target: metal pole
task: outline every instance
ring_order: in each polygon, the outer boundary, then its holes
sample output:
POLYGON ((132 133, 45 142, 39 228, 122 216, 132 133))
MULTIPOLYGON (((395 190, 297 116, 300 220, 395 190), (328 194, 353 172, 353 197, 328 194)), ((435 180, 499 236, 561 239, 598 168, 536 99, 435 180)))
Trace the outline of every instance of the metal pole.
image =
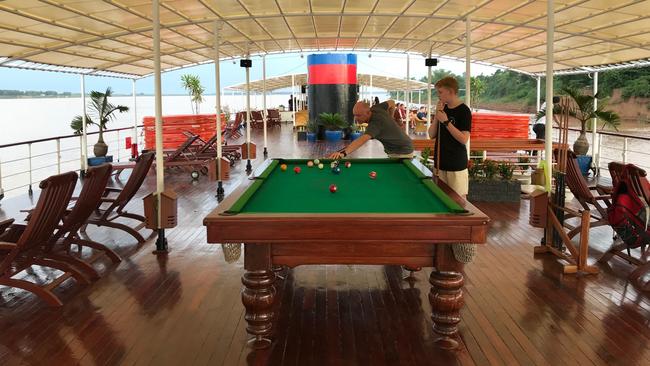
POLYGON ((263 134, 264 140, 264 148, 263 153, 266 158, 268 156, 267 143, 267 107, 266 103, 267 99, 266 92, 266 71, 265 54, 262 58, 263 88, 263 126, 264 130, 263 134))
POLYGON ((4 191, 2 187, 2 162, 0 159, 0 199, 1 201, 4 197, 4 191))
MULTIPOLYGON (((247 162, 246 169, 248 173, 252 170, 250 145, 251 141, 251 119, 250 96, 250 68, 246 66, 246 109, 247 113, 246 136, 247 162)), ((247 59, 250 59, 249 54, 247 48, 247 59)), ((295 104, 294 109, 295 111, 295 104)))
POLYGON ((158 236, 154 253, 162 253, 168 251, 164 230, 161 226, 162 217, 160 208, 161 206, 161 195, 164 190, 164 173, 162 116, 161 75, 160 44, 160 21, 159 0, 153 0, 153 21, 154 77, 155 107, 155 131, 156 139, 155 143, 156 151, 156 180, 157 218, 158 236))
POLYGON ((118 130, 116 131, 117 137, 117 160, 119 163, 120 159, 120 151, 119 144, 121 143, 120 140, 120 130, 118 130))
POLYGON ((292 82, 290 99, 292 108, 291 107, 292 113, 292 117, 293 127, 295 130, 296 124, 296 118, 295 113, 296 107, 293 99, 295 84, 295 76, 293 73, 291 78, 292 82))
MULTIPOLYGON (((430 139, 429 132, 428 132, 430 127, 432 118, 431 117, 432 102, 431 87, 431 79, 432 75, 431 70, 431 65, 426 68, 428 69, 427 76, 427 92, 428 96, 427 117, 427 139, 430 139)), ((431 49, 430 48, 429 57, 429 58, 433 58, 432 57, 431 49)))
POLYGON ((223 197, 225 193, 223 186, 221 165, 222 159, 222 137, 221 133, 222 129, 221 118, 221 102, 220 73, 219 36, 219 32, 221 29, 221 25, 218 21, 214 21, 214 49, 215 79, 215 92, 216 126, 217 142, 216 140, 217 148, 217 181, 218 179, 217 194, 218 197, 223 197))
POLYGON ((409 126, 410 120, 409 122, 410 100, 410 56, 407 52, 407 68, 406 87, 405 96, 406 114, 405 119, 406 117, 405 128, 405 132, 408 137, 409 133, 409 126), (407 93, 408 90, 408 95, 407 93))
POLYGON ((60 139, 58 139, 56 140, 57 152, 57 174, 61 174, 61 148, 60 139))
MULTIPOLYGON (((138 127, 137 112, 137 107, 136 84, 136 80, 132 78, 132 86, 133 108, 133 112, 134 126, 132 136, 132 146, 138 147, 139 146, 138 142, 137 125, 138 127)), ((135 159, 136 155, 135 152, 132 147, 132 152, 131 157, 135 159)))
POLYGON ((28 193, 31 197, 33 193, 32 186, 32 145, 30 142, 28 145, 28 157, 29 177, 29 182, 28 193))
MULTIPOLYGON (((592 165, 595 167, 596 175, 599 175, 599 157, 596 153, 597 150, 596 145, 598 144, 597 123, 597 119, 593 117, 592 124, 592 142, 591 146, 592 150, 592 165)), ((596 97, 598 90, 598 72, 594 72, 593 79, 593 86, 594 100, 593 107, 595 112, 597 109, 597 105, 598 101, 596 97)))
POLYGON ((553 83, 554 43, 554 0, 547 0, 547 21, 546 68, 546 118, 545 141, 545 176, 546 180, 545 184, 547 192, 551 192, 552 162, 552 150, 553 128, 553 83))
POLYGON ((373 104, 373 95, 372 91, 373 85, 373 76, 371 73, 370 77, 369 82, 370 93, 371 105, 373 104))
POLYGON ((82 143, 81 150, 81 175, 83 176, 87 169, 88 156, 87 130, 86 110, 85 81, 85 75, 81 74, 81 90, 82 112, 82 134, 81 139, 82 143))
POLYGON ((540 111, 541 105, 541 80, 540 76, 537 76, 537 91, 536 106, 536 110, 537 112, 540 111))

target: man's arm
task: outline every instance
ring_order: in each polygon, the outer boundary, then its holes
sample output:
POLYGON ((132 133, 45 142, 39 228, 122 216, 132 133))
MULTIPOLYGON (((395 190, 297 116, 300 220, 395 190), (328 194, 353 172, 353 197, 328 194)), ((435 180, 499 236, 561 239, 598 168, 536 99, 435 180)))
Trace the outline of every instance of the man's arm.
POLYGON ((347 156, 358 149, 369 140, 372 138, 369 134, 364 134, 355 140, 351 143, 345 148, 341 150, 331 154, 328 157, 332 159, 339 159, 347 156))

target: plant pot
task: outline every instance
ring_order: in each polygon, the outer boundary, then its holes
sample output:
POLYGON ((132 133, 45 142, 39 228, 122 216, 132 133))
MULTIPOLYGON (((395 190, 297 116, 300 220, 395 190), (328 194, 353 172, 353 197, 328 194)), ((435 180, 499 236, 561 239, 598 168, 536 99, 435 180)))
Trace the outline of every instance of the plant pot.
POLYGON ((587 176, 589 173, 589 169, 591 168, 592 156, 588 155, 578 155, 576 156, 578 165, 583 176, 587 176))
POLYGON ((576 155, 586 155, 589 150, 589 143, 586 137, 586 133, 585 132, 581 132, 579 136, 576 140, 573 145, 573 150, 576 155))
POLYGON ((307 132, 306 137, 307 141, 310 142, 316 142, 317 136, 318 135, 314 132, 307 132))
POLYGON ((297 140, 299 141, 303 141, 307 140, 307 132, 305 131, 297 131, 297 140))
POLYGON ((480 181, 476 180, 469 180, 469 189, 467 197, 468 201, 497 202, 519 202, 521 197, 521 183, 516 180, 505 181, 501 180, 480 181))
POLYGON ((350 140, 353 141, 359 138, 362 134, 361 132, 352 132, 350 135, 350 140))
POLYGON ((325 136, 326 140, 332 142, 336 142, 341 140, 343 135, 343 131, 339 130, 326 130, 325 132, 325 136))
POLYGON ((102 142, 97 142, 94 146, 93 150, 96 157, 102 157, 106 156, 108 151, 108 147, 106 143, 102 142))

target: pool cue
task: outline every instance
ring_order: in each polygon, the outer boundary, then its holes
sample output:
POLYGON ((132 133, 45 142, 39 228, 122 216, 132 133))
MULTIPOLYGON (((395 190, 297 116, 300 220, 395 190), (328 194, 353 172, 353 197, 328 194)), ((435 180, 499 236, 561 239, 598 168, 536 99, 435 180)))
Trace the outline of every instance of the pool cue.
MULTIPOLYGON (((440 162, 440 152, 441 138, 440 140, 441 132, 441 123, 436 117, 437 124, 438 124, 437 128, 436 143, 435 167, 435 176, 439 178, 440 162)), ((438 110, 436 106, 436 108, 436 113, 438 110)), ((444 105, 443 108, 444 110, 444 105)))

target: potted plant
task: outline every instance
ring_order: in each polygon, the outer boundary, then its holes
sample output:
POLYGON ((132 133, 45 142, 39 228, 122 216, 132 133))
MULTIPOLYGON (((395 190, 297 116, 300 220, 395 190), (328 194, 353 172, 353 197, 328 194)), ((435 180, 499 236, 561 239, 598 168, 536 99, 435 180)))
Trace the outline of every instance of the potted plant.
POLYGON ((349 127, 350 129, 350 140, 353 141, 360 137, 362 134, 359 130, 359 126, 355 123, 354 123, 349 127))
POLYGON ((199 77, 197 75, 185 74, 181 76, 182 85, 187 91, 190 97, 191 102, 192 114, 198 114, 199 112, 200 104, 204 101, 202 96, 205 90, 205 89, 201 84, 199 77))
MULTIPOLYGON (((558 104, 554 105, 553 114, 560 114, 567 113, 572 117, 576 119, 580 122, 580 134, 578 138, 574 143, 573 150, 577 155, 586 155, 589 148, 589 143, 586 136, 588 122, 595 118, 603 123, 602 129, 609 125, 617 130, 617 126, 621 123, 619 115, 612 111, 606 109, 606 99, 598 97, 600 93, 593 95, 584 94, 578 89, 571 87, 564 87, 561 92, 569 97, 572 102, 568 107, 564 107, 558 104), (596 110, 594 110, 594 101, 599 101, 596 110), (562 110, 566 108, 569 110, 562 110)), ((537 112, 537 120, 545 115, 545 109, 537 112)))
MULTIPOLYGON (((94 146, 94 153, 96 157, 105 157, 108 151, 108 147, 103 138, 103 133, 106 128, 106 124, 114 118, 114 113, 117 112, 121 113, 129 110, 128 106, 118 105, 116 106, 108 102, 108 98, 112 96, 112 91, 109 86, 104 93, 97 91, 91 91, 90 95, 89 114, 86 114, 86 125, 95 124, 99 129, 99 137, 97 142, 94 146)), ((75 116, 71 122, 71 126, 75 134, 81 134, 83 129, 82 124, 82 116, 75 116)))
POLYGON ((282 104, 281 103, 278 107, 278 109, 279 111, 284 112, 285 110, 285 106, 282 104))
POLYGON ((314 120, 310 120, 307 122, 306 129, 307 129, 306 140, 310 142, 315 142, 317 138, 318 126, 317 122, 314 120))
POLYGON ((341 141, 343 134, 342 128, 347 127, 347 123, 339 113, 320 113, 319 117, 326 131, 325 132, 326 140, 331 141, 341 141))
POLYGON ((512 178, 515 167, 511 162, 499 162, 488 159, 481 161, 477 159, 471 159, 468 165, 469 185, 468 200, 473 201, 498 202, 520 202, 521 184, 518 180, 512 178))

